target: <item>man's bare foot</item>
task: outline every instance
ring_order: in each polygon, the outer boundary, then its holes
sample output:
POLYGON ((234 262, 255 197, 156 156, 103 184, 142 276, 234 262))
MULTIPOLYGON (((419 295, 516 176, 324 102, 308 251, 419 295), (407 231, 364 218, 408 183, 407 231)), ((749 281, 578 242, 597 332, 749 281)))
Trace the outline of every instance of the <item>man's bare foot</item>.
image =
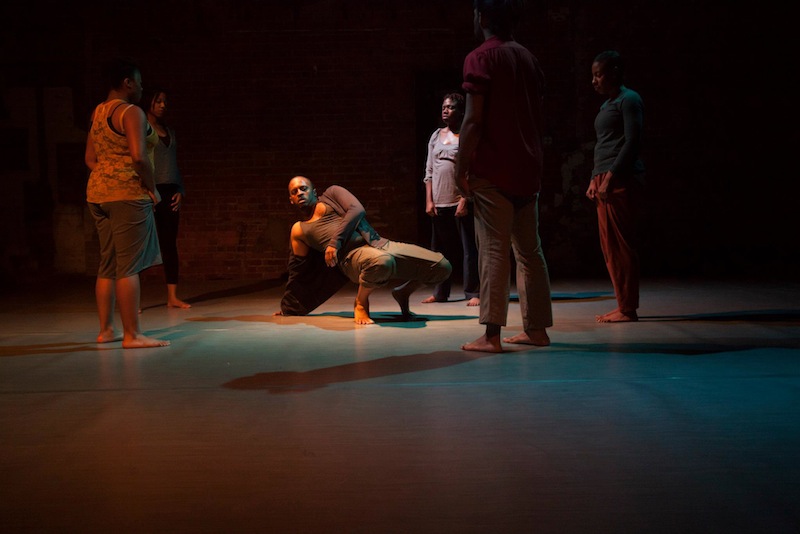
POLYGON ((523 332, 511 337, 503 338, 503 342, 515 344, 519 344, 539 346, 550 346, 550 340, 545 329, 536 329, 529 332, 523 332))
POLYGON ((471 307, 475 307, 480 305, 480 299, 477 297, 473 297, 468 300, 466 306, 471 307))
POLYGON ((118 341, 124 337, 119 333, 112 329, 105 329, 98 334, 96 341, 98 343, 106 343, 118 341))
POLYGON ((123 338, 122 347, 126 349, 133 348, 143 348, 162 347, 171 345, 169 341, 161 340, 150 338, 141 334, 138 334, 130 338, 123 338))
POLYGON ((374 324, 374 320, 371 319, 369 315, 369 308, 368 304, 365 306, 356 301, 354 308, 354 313, 355 323, 365 325, 374 324))
POLYGON ((485 334, 479 338, 469 343, 462 345, 462 350, 469 351, 474 351, 494 353, 499 353, 503 352, 499 335, 488 338, 485 334))
POLYGON ((422 300, 421 303, 426 303, 424 304, 430 303, 445 302, 443 301, 438 300, 433 296, 429 296, 422 300))
POLYGON ((167 307, 173 308, 186 309, 191 308, 191 304, 189 304, 179 299, 174 299, 176 300, 171 300, 167 302, 167 307))
POLYGON ((410 311, 409 299, 414 287, 409 291, 411 284, 406 283, 392 290, 392 295, 400 307, 401 313, 404 318, 409 318, 413 315, 410 311))
POLYGON ((635 311, 626 313, 619 310, 620 309, 616 309, 603 315, 596 315, 596 322, 601 323, 633 322, 638 322, 638 316, 635 311))

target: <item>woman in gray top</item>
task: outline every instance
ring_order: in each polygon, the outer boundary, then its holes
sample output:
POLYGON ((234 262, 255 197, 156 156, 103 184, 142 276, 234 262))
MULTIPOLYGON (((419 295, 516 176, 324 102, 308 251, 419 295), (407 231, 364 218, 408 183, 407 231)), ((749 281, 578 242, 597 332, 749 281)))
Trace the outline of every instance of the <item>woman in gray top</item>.
MULTIPOLYGON (((458 93, 449 93, 442 99, 441 118, 444 126, 435 130, 429 139, 424 180, 426 191, 426 212, 431 218, 432 240, 431 249, 442 253, 447 257, 463 265, 463 287, 468 306, 479 306, 480 283, 478 271, 478 254, 475 237, 473 209, 471 201, 459 193, 455 178, 455 162, 459 144, 459 134, 465 106, 464 97, 458 93)), ((450 297, 451 284, 449 279, 435 286, 433 294, 421 301, 424 303, 446 302, 450 297)))

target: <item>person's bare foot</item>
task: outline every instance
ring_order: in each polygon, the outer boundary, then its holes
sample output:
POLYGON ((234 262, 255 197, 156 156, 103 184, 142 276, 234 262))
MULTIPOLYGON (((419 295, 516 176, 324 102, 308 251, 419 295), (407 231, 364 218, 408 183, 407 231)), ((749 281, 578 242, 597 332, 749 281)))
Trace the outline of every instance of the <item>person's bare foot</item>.
POLYGON ((176 300, 171 300, 167 302, 167 307, 173 308, 186 309, 191 308, 191 304, 189 304, 179 299, 174 299, 176 300))
POLYGON ((603 315, 596 315, 596 322, 601 323, 635 322, 638 322, 638 316, 635 311, 626 313, 618 309, 616 309, 603 315))
POLYGON ((502 346, 500 342, 500 335, 496 336, 488 337, 484 334, 479 338, 469 343, 462 345, 461 349, 467 351, 474 351, 494 353, 499 353, 503 352, 502 346))
POLYGON ((433 296, 429 296, 422 300, 421 303, 426 303, 424 304, 431 303, 443 302, 438 300, 433 296))
POLYGON ((138 334, 130 338, 123 338, 122 347, 126 349, 133 348, 148 348, 169 346, 171 342, 167 341, 150 338, 141 334, 138 334))
POLYGON ((368 304, 365 306, 356 301, 354 307, 354 313, 355 323, 365 325, 374 324, 374 320, 371 319, 369 315, 369 308, 368 304))
POLYGON ((123 338, 122 334, 118 333, 112 328, 101 331, 98 335, 96 341, 98 343, 106 343, 118 341, 123 338))
POLYGON ((545 329, 535 329, 528 332, 523 332, 511 337, 503 338, 503 342, 515 344, 520 344, 538 346, 550 346, 550 340, 545 329))
POLYGON ((480 305, 480 298, 476 297, 475 297, 468 299, 466 306, 471 307, 475 307, 480 305))
POLYGON ((409 298, 414 289, 411 284, 407 283, 392 289, 392 295, 400 307, 402 318, 409 318, 413 316, 410 310, 409 298))

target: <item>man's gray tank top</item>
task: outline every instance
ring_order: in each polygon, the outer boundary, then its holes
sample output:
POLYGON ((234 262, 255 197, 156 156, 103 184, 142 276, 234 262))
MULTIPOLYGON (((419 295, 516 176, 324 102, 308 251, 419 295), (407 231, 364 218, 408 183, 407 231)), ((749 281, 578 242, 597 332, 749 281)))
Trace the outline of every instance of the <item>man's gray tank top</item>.
MULTIPOLYGON (((301 221, 300 226, 307 244, 313 249, 320 252, 324 252, 331 240, 336 234, 343 218, 330 208, 326 206, 327 213, 315 221, 309 222, 301 221)), ((339 251, 339 257, 343 258, 351 251, 367 243, 358 232, 353 232, 352 236, 347 240, 344 249, 339 251)))

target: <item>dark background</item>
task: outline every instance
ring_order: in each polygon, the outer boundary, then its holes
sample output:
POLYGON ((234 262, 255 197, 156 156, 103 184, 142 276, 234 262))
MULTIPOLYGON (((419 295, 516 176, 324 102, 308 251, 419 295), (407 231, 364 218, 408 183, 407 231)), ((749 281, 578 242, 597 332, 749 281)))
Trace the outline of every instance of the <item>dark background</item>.
MULTIPOLYGON (((380 1, 357 0, 128 2, 78 4, 12 0, 0 8, 0 171, 3 185, 0 271, 5 285, 44 273, 94 274, 97 262, 96 237, 84 204, 86 173, 83 151, 89 115, 106 94, 98 71, 104 59, 120 54, 134 57, 141 65, 144 85, 166 85, 170 90, 171 121, 177 133, 180 165, 188 191, 179 242, 185 279, 255 279, 281 276, 285 266, 289 228, 294 219, 285 188, 292 175, 305 174, 321 189, 338 182, 362 198, 374 227, 389 238, 429 244, 422 177, 427 138, 437 125, 442 94, 460 89, 462 60, 475 45, 470 0, 380 1)), ((516 37, 539 57, 547 78, 546 176, 541 198, 541 230, 552 278, 604 276, 593 207, 583 196, 591 169, 594 117, 602 99, 590 88, 590 62, 599 51, 618 49, 628 61, 627 85, 640 93, 646 105, 644 158, 648 179, 642 270, 646 276, 795 278, 799 264, 796 165, 789 165, 796 141, 787 48, 792 36, 785 11, 757 4, 547 1, 531 2, 516 37)))

